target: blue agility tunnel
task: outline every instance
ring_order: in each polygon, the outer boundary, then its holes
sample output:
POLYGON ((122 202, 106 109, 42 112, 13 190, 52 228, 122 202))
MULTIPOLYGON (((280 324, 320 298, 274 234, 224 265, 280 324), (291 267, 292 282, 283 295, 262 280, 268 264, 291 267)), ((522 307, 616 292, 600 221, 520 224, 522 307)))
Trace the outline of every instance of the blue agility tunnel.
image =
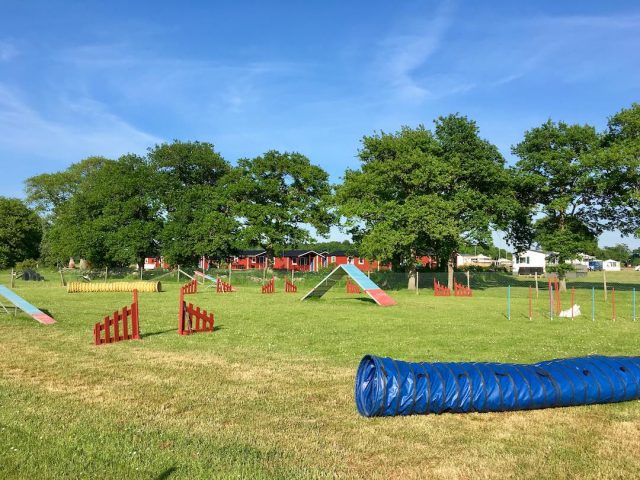
POLYGON ((367 355, 360 361, 355 380, 355 398, 358 412, 365 417, 425 414, 481 412, 494 412, 618 402, 640 398, 640 357, 616 357, 594 356, 546 361, 534 364, 480 363, 471 362, 459 363, 414 363, 367 355))

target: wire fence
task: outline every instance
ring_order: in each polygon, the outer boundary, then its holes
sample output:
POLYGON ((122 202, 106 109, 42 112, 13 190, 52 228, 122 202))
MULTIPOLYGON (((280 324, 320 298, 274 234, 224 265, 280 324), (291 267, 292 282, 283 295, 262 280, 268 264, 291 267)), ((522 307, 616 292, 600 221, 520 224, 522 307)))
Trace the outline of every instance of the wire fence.
MULTIPOLYGON (((194 277, 194 271, 203 271, 195 267, 182 266, 168 270, 161 269, 145 270, 126 268, 114 269, 110 268, 86 270, 72 269, 62 269, 57 272, 61 282, 133 281, 137 280, 160 281, 164 283, 183 283, 194 277)), ((515 295, 520 295, 519 288, 526 290, 530 287, 539 291, 548 291, 549 283, 556 284, 556 274, 520 276, 505 272, 466 272, 456 271, 453 275, 455 282, 476 291, 490 291, 491 289, 512 287, 515 295)), ((233 285, 260 285, 274 277, 281 282, 285 277, 302 288, 311 288, 319 283, 332 269, 324 269, 318 272, 296 272, 265 269, 234 270, 210 268, 204 272, 212 280, 219 278, 233 285)), ((618 272, 590 272, 585 276, 565 279, 566 291, 573 289, 577 291, 603 291, 629 292, 640 289, 640 273, 632 270, 625 270, 618 272)), ((407 272, 385 271, 363 272, 381 288, 387 290, 407 290, 409 278, 407 272)), ((444 271, 418 271, 417 282, 419 291, 434 290, 434 280, 443 285, 448 286, 448 273, 444 271)), ((50 280, 54 279, 48 274, 50 280)))

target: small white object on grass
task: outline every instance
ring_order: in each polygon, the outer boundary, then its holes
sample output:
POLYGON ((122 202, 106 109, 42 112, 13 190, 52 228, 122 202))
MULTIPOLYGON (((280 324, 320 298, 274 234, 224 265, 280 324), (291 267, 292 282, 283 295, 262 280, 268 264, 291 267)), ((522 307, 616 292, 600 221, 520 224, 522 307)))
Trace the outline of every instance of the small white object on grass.
POLYGON ((572 308, 565 310, 561 311, 559 315, 561 317, 566 317, 568 318, 580 316, 581 314, 579 305, 574 304, 572 308), (573 313, 572 315, 572 311, 573 309, 573 313))

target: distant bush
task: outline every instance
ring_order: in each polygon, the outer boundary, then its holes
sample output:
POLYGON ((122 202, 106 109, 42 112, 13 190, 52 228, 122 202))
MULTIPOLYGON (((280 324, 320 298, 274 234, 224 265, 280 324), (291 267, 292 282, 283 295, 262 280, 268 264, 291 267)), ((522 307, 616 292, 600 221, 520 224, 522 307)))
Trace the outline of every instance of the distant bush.
POLYGON ((17 262, 15 266, 16 271, 35 270, 39 269, 38 268, 38 261, 37 261, 33 259, 29 259, 19 262, 17 262))

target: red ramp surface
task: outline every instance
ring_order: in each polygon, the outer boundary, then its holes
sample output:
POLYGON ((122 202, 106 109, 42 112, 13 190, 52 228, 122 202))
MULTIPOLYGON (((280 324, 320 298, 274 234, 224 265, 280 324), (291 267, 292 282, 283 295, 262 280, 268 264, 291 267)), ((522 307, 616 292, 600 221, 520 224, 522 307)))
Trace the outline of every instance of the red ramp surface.
POLYGON ((365 291, 378 305, 383 306, 392 306, 398 303, 394 300, 381 289, 370 289, 365 291))
POLYGON ((8 300, 18 308, 42 324, 46 324, 47 325, 57 323, 54 319, 26 301, 11 290, 4 286, 0 285, 0 295, 8 300))

